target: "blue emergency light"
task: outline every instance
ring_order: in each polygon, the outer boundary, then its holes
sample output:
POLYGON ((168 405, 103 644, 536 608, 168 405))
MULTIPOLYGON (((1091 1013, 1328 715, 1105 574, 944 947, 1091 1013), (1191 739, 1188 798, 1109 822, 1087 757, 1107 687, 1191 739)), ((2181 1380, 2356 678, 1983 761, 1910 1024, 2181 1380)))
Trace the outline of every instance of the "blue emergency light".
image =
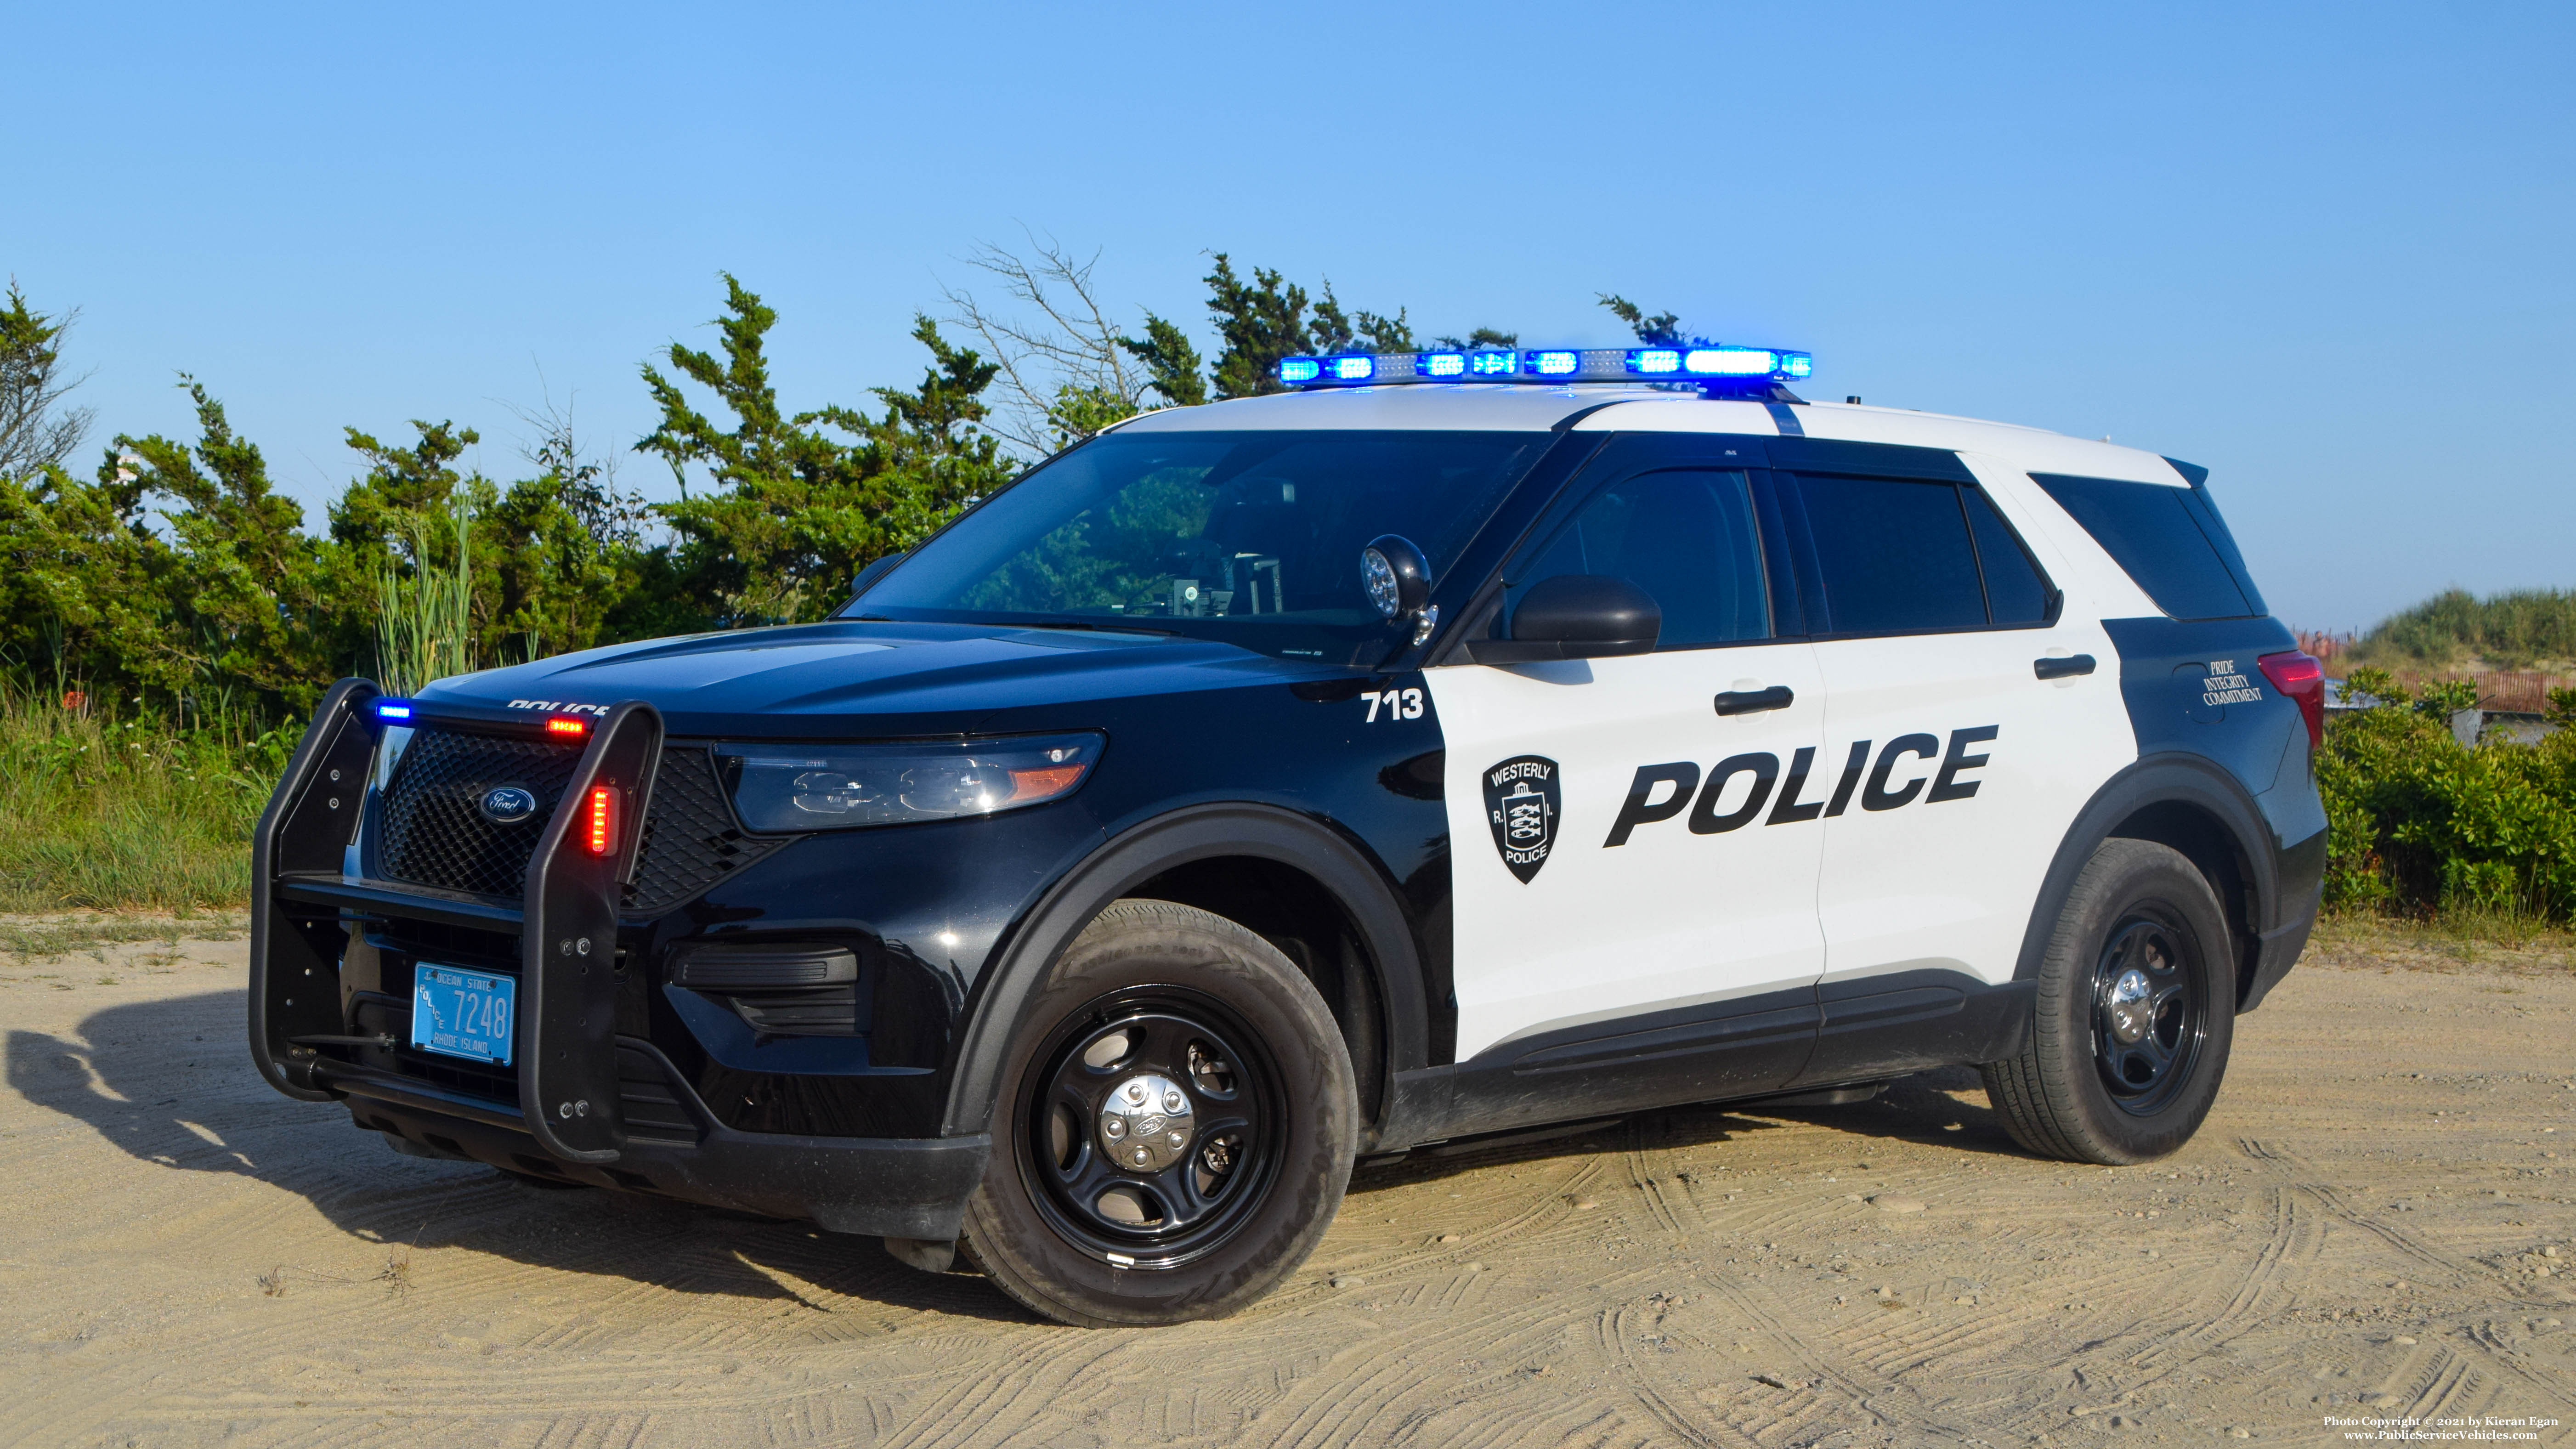
POLYGON ((411 720, 413 713, 413 707, 410 701, 380 698, 373 705, 374 714, 381 720, 401 722, 411 720))
POLYGON ((1287 357, 1278 364, 1279 381, 1297 387, 1454 381, 1537 382, 1653 380, 1753 391, 1756 384, 1775 384, 1812 376, 1813 360, 1809 353, 1778 349, 1710 345, 1600 349, 1459 349, 1390 353, 1287 357))

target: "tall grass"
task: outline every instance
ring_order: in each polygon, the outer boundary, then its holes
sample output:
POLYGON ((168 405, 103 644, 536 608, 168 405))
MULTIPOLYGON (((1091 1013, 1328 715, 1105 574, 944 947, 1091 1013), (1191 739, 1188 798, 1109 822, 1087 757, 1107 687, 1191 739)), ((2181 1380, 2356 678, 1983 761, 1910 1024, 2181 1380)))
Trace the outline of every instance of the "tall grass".
POLYGON ((454 565, 437 564, 426 529, 414 528, 412 538, 416 568, 408 578, 390 569, 378 579, 376 632, 380 687, 391 696, 409 696, 433 680, 476 669, 470 510, 460 505, 452 514, 454 565))
POLYGON ((2576 661, 2576 591, 2538 589, 2509 591, 2481 599, 2455 588, 2382 621, 2349 648, 2350 662, 2402 670, 2409 665, 2440 668, 2479 659, 2502 670, 2528 670, 2538 663, 2576 661))
POLYGON ((237 909, 248 899, 251 831, 301 730, 294 724, 265 728, 222 706, 193 710, 185 731, 123 699, 72 709, 56 694, 0 679, 0 912, 23 913, 83 908, 156 910, 187 914, 203 908, 237 909))

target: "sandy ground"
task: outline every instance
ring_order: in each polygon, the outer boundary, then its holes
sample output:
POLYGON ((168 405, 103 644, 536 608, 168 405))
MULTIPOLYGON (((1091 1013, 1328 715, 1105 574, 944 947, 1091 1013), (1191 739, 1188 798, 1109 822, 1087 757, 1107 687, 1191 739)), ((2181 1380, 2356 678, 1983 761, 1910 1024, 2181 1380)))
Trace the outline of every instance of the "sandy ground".
POLYGON ((243 942, 122 943, 56 957, 1 956, 0 1441, 37 1445, 1338 1444, 2012 1445, 2077 1441, 2347 1443, 2329 1417, 2576 1417, 2575 1243, 2575 975, 2563 961, 2481 963, 2347 947, 2306 964, 2241 1030, 2220 1108, 2183 1155, 2149 1169, 2074 1168, 2019 1155, 1965 1072, 1916 1078, 1864 1106, 1775 1112, 1668 1111, 1544 1143, 1427 1157, 1362 1172, 1319 1256, 1272 1298, 1232 1320, 1158 1331, 1083 1332, 1034 1323, 973 1276, 914 1274, 863 1238, 599 1192, 533 1190, 480 1168, 397 1157, 335 1108, 287 1102, 260 1084, 242 1049, 243 942))

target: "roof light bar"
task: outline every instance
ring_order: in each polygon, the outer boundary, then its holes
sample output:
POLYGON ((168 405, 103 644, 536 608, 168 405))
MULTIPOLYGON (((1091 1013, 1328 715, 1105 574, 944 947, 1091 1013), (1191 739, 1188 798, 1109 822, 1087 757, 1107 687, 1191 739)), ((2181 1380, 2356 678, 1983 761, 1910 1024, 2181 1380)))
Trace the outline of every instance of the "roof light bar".
POLYGON ((1290 357, 1278 363, 1277 375, 1284 384, 1300 387, 1480 380, 1510 382, 1627 381, 1643 378, 1659 381, 1748 384, 1802 379, 1813 375, 1813 359, 1809 353, 1779 349, 1708 345, 1704 346, 1651 346, 1620 349, 1446 349, 1414 352, 1290 357))

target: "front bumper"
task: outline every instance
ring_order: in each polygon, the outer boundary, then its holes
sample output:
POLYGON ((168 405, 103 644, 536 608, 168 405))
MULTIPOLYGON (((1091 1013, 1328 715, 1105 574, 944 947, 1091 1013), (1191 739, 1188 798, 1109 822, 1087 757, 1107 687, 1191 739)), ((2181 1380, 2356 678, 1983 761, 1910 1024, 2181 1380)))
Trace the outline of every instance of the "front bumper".
POLYGON ((530 865, 521 904, 402 889, 339 874, 377 738, 367 711, 378 693, 366 680, 343 680, 331 690, 287 769, 255 835, 249 1031, 253 1060, 278 1091, 305 1101, 345 1101, 360 1126, 388 1133, 432 1155, 474 1158, 508 1170, 813 1221, 831 1231, 934 1240, 952 1239, 991 1151, 988 1137, 858 1138, 747 1132, 724 1125, 657 1047, 616 1031, 613 970, 618 893, 635 864, 634 831, 606 858, 589 854, 571 828, 575 806, 594 785, 627 792, 629 820, 645 818, 661 734, 658 716, 643 703, 619 704, 600 719, 530 865), (354 1028, 337 979, 357 922, 387 918, 515 936, 520 943, 519 1066, 504 1079, 458 1085, 404 1070, 376 1027, 354 1028))
POLYGON ((316 1078, 346 1102, 357 1125, 403 1138, 433 1155, 470 1158, 504 1170, 813 1222, 832 1232, 945 1241, 958 1236, 966 1200, 983 1176, 991 1148, 988 1136, 925 1139, 812 1137, 740 1132, 723 1126, 651 1044, 624 1037, 618 1043, 629 1105, 642 1096, 679 1110, 658 1112, 657 1137, 632 1131, 614 1165, 566 1162, 544 1153, 515 1107, 362 1065, 330 1061, 316 1068, 316 1078))

